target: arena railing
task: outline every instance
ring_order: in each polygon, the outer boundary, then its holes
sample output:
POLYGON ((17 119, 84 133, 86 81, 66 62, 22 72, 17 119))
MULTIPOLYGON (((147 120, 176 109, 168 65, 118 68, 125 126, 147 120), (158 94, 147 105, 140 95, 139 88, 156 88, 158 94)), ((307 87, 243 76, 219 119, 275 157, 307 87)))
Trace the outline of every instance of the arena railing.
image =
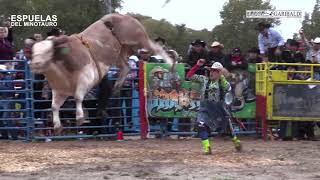
POLYGON ((0 64, 7 66, 7 70, 1 70, 2 78, 0 82, 2 85, 0 91, 1 96, 0 103, 1 107, 0 112, 0 127, 1 135, 2 139, 20 140, 29 141, 31 138, 33 122, 31 101, 30 92, 32 89, 30 86, 29 70, 27 65, 27 61, 21 60, 0 60, 0 64), (8 138, 5 137, 8 136, 8 138))

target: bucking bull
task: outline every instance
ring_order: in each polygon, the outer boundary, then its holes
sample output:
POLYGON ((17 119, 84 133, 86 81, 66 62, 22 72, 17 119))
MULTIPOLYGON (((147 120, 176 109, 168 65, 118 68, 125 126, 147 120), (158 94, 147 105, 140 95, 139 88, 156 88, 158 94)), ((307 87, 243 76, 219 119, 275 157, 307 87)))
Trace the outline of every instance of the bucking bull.
POLYGON ((172 64, 172 61, 161 47, 151 41, 148 36, 142 24, 137 20, 129 15, 113 14, 109 14, 92 24, 82 32, 78 34, 74 34, 70 36, 63 35, 58 37, 48 37, 47 39, 35 44, 32 49, 32 59, 29 65, 32 72, 45 75, 52 90, 52 108, 54 128, 59 134, 62 129, 59 113, 60 108, 68 96, 74 96, 76 103, 76 116, 77 124, 80 125, 84 122, 84 115, 82 105, 83 100, 88 91, 101 81, 103 77, 107 73, 111 66, 116 65, 120 70, 119 78, 116 82, 114 86, 117 92, 122 85, 126 77, 130 70, 128 63, 128 58, 135 49, 144 48, 162 56, 166 62, 172 64))

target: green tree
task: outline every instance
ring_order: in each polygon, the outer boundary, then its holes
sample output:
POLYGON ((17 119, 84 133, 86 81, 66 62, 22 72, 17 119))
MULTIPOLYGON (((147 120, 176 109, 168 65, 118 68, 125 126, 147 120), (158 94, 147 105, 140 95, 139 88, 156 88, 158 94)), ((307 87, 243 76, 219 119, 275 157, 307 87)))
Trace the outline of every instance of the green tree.
POLYGON ((308 13, 305 14, 304 19, 302 23, 302 26, 304 30, 304 32, 307 38, 314 39, 315 37, 319 37, 320 21, 320 0, 316 0, 316 4, 315 5, 312 13, 310 18, 310 14, 308 13))
POLYGON ((139 20, 144 26, 145 27, 147 32, 151 39, 154 39, 159 36, 165 39, 166 39, 168 48, 171 48, 175 50, 185 59, 187 58, 187 54, 188 46, 190 43, 196 39, 201 39, 211 43, 212 39, 212 32, 205 29, 199 31, 188 28, 187 28, 185 24, 178 24, 174 25, 165 20, 166 19, 158 20, 152 19, 151 17, 145 16, 138 14, 131 14, 131 17, 132 16, 139 20))
POLYGON ((218 41, 223 44, 224 44, 226 52, 229 52, 232 48, 236 47, 240 47, 243 52, 254 46, 257 46, 257 37, 258 33, 255 29, 258 23, 262 21, 276 25, 280 24, 279 20, 275 19, 262 19, 246 18, 246 10, 250 10, 257 9, 261 10, 266 9, 275 9, 268 1, 256 0, 229 0, 229 2, 224 5, 223 9, 220 13, 222 20, 222 24, 215 27, 212 31, 213 39, 218 41))

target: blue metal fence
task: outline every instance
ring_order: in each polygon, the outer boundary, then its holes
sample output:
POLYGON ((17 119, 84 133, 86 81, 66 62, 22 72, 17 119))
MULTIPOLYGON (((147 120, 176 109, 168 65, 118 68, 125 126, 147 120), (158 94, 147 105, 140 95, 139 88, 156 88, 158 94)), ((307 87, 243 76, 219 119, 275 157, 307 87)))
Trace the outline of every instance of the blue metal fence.
POLYGON ((30 92, 32 89, 29 85, 31 81, 29 74, 25 72, 29 71, 25 61, 19 60, 1 60, 0 63, 2 65, 6 64, 7 69, 2 69, 0 72, 1 76, 0 81, 1 86, 0 89, 0 124, 1 138, 4 139, 13 139, 11 140, 21 139, 26 141, 30 139, 32 128, 32 110, 30 92))

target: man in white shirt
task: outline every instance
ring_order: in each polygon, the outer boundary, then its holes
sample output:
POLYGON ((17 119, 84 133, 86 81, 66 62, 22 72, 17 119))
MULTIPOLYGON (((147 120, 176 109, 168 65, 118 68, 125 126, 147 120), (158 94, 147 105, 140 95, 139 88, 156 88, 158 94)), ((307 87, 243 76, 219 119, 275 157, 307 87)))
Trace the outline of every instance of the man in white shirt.
POLYGON ((257 27, 256 29, 259 31, 258 40, 258 44, 260 52, 260 54, 264 57, 264 61, 266 61, 267 60, 266 57, 268 57, 268 60, 268 61, 275 62, 277 56, 280 56, 282 46, 285 44, 284 39, 280 34, 280 33, 273 29, 274 28, 269 28, 271 27, 270 24, 266 24, 262 22, 260 22, 257 27), (266 51, 267 51, 267 55, 266 56, 266 51))

